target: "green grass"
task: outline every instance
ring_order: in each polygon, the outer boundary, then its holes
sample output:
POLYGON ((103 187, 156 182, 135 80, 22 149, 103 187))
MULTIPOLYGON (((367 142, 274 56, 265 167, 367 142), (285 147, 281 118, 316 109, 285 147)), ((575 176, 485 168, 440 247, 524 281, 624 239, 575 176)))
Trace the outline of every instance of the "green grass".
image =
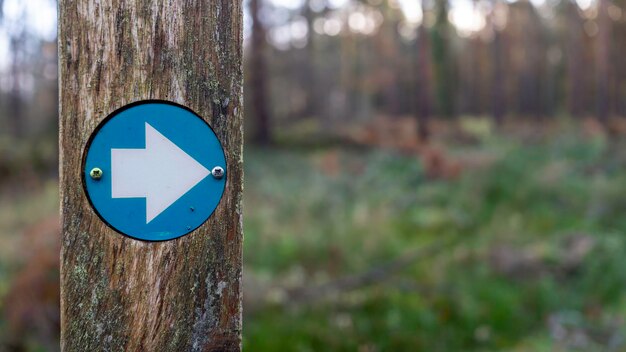
MULTIPOLYGON (((573 132, 530 143, 517 139, 487 137, 470 152, 496 155, 495 162, 487 168, 468 168, 458 180, 427 180, 416 158, 387 152, 324 151, 248 151, 246 155, 245 261, 249 275, 277 288, 312 286, 381 265, 406 252, 443 239, 455 239, 443 252, 421 259, 382 282, 320 300, 290 304, 280 295, 246 316, 244 331, 244 348, 257 351, 315 351, 319 350, 358 351, 449 351, 626 350, 623 325, 615 323, 625 311, 626 266, 623 259, 626 255, 626 194, 626 153, 620 141, 609 145, 604 139, 585 139, 573 132), (520 257, 521 263, 502 264, 493 259, 499 248, 509 248, 511 260, 520 257), (339 170, 328 171, 323 164, 324 154, 339 152, 339 170), (576 249, 567 245, 578 240, 590 245, 575 259, 576 249), (578 331, 587 339, 578 346, 570 335, 578 331), (561 322, 559 317, 569 314, 578 317, 572 322, 561 322), (564 338, 555 335, 559 329, 566 331, 564 338)), ((463 155, 468 147, 460 146, 449 153, 463 155)))

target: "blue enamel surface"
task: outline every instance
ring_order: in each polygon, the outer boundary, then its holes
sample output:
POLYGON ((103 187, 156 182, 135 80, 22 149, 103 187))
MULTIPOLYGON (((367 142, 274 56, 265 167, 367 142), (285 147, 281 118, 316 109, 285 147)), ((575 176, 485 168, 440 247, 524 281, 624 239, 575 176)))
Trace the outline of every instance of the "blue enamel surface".
MULTIPOLYGON (((149 223, 146 225, 146 198, 111 198, 111 148, 145 148, 145 123, 148 123, 210 171, 214 166, 221 166, 228 172, 223 149, 213 130, 198 116, 186 109, 176 105, 163 102, 144 102, 119 111, 105 121, 95 133, 87 152, 83 174, 87 194, 95 210, 104 221, 120 233, 136 239, 151 241, 161 241, 174 239, 187 234, 197 228, 207 220, 216 208, 224 192, 226 176, 219 180, 209 175, 149 223), (102 169, 104 174, 100 180, 94 180, 89 175, 90 170, 95 167, 102 169)), ((168 164, 161 167, 167 168, 168 164)))

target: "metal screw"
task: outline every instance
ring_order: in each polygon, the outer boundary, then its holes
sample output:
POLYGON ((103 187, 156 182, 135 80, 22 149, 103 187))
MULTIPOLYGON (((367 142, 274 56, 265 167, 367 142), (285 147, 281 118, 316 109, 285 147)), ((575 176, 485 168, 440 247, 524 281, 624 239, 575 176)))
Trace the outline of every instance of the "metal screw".
POLYGON ((102 178, 103 172, 101 169, 96 167, 97 168, 93 168, 90 172, 90 177, 95 180, 99 180, 102 178))
POLYGON ((219 166, 217 166, 213 168, 211 172, 212 176, 216 179, 220 179, 224 177, 224 173, 225 173, 223 168, 219 166))

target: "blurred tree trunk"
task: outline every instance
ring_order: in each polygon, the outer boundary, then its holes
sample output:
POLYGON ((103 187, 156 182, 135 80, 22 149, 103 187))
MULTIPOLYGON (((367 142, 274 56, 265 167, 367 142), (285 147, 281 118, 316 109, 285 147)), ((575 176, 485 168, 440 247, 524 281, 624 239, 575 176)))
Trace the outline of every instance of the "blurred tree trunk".
POLYGON ((582 49, 584 42, 582 23, 578 6, 575 0, 568 0, 566 3, 567 28, 568 32, 567 39, 567 50, 566 54, 567 66, 567 93, 568 109, 571 115, 575 117, 580 117, 583 113, 585 97, 584 96, 584 84, 582 76, 583 71, 582 56, 582 49))
POLYGON ((503 47, 502 30, 498 26, 496 17, 501 5, 499 1, 496 0, 491 14, 490 15, 490 20, 493 33, 493 39, 491 48, 492 68, 491 97, 491 106, 493 119, 497 126, 503 124, 505 112, 505 95, 503 82, 504 78, 503 47))
POLYGON ((483 40, 478 37, 468 37, 463 48, 465 52, 463 60, 460 60, 459 84, 461 89, 459 95, 460 99, 458 109, 459 113, 466 113, 473 116, 478 116, 481 112, 480 106, 481 102, 481 77, 485 77, 481 73, 481 57, 480 59, 481 49, 480 44, 483 40))
POLYGON ((358 38, 354 33, 349 32, 341 38, 340 59, 340 83, 341 89, 345 94, 345 101, 342 105, 339 113, 345 122, 352 122, 358 112, 357 98, 360 94, 357 76, 357 72, 359 69, 359 57, 357 56, 358 38))
POLYGON ((20 68, 22 64, 20 54, 22 50, 24 36, 22 32, 20 34, 10 39, 11 55, 11 90, 9 96, 8 120, 11 132, 13 136, 19 138, 23 136, 24 132, 24 118, 22 101, 21 82, 21 70, 20 68))
POLYGON ((620 19, 612 23, 612 37, 616 39, 612 43, 612 58, 611 58, 614 80, 613 84, 612 111, 622 117, 626 117, 626 88, 626 66, 622 64, 624 56, 626 58, 626 22, 624 19, 624 15, 626 12, 626 1, 620 1, 615 3, 618 9, 616 13, 620 15, 620 19))
POLYGON ((272 139, 271 123, 268 104, 268 90, 267 78, 268 70, 266 56, 266 31, 264 25, 259 17, 260 13, 262 0, 250 0, 250 12, 252 20, 251 62, 250 69, 250 81, 252 93, 252 102, 255 118, 256 116, 256 128, 253 139, 257 144, 266 145, 271 143, 272 139))
POLYGON ((311 0, 306 0, 303 5, 303 9, 302 14, 306 21, 307 27, 307 31, 306 56, 304 61, 303 74, 305 78, 306 92, 307 92, 306 101, 304 112, 306 118, 314 116, 319 118, 317 109, 318 107, 316 96, 317 96, 317 89, 315 69, 315 49, 314 26, 314 14, 311 8, 311 0))
POLYGON ((305 78, 306 103, 303 116, 308 118, 313 117, 322 121, 326 128, 329 128, 329 118, 319 109, 323 106, 321 102, 319 83, 317 77, 316 55, 317 49, 314 27, 315 14, 311 7, 312 0, 306 0, 303 5, 303 15, 307 24, 307 37, 306 56, 304 61, 303 74, 305 78))
POLYGON ((452 117, 455 112, 456 99, 454 86, 453 67, 449 50, 451 35, 451 26, 448 17, 448 0, 435 0, 435 13, 436 18, 434 27, 432 31, 432 48, 434 63, 435 84, 437 108, 439 114, 445 117, 452 117))
MULTIPOLYGON (((463 47, 463 59, 459 63, 460 70, 458 75, 459 89, 458 95, 460 99, 457 103, 458 113, 467 114, 474 116, 478 116, 481 112, 481 104, 482 82, 481 77, 485 76, 481 70, 481 61, 482 45, 483 39, 479 36, 470 36, 465 39, 463 47)), ((472 11, 478 11, 477 6, 477 0, 471 0, 472 11)))
POLYGON ((544 42, 545 33, 542 20, 531 2, 527 0, 523 0, 514 3, 510 5, 512 10, 516 10, 517 14, 517 22, 515 26, 514 39, 517 43, 518 47, 518 51, 513 56, 517 58, 519 69, 517 80, 517 86, 519 91, 518 98, 518 111, 525 116, 540 119, 545 112, 545 93, 547 80, 546 63, 546 56, 547 48, 544 42))
POLYGON ((596 101, 597 117, 600 122, 606 125, 609 115, 609 108, 610 104, 609 97, 609 90, 610 62, 611 20, 609 16, 609 0, 598 0, 598 14, 597 18, 598 26, 598 32, 596 46, 596 101))
MULTIPOLYGON (((417 46, 417 70, 416 91, 417 95, 416 100, 416 115, 418 123, 418 136, 421 142, 425 142, 429 140, 431 132, 430 129, 430 119, 432 112, 432 79, 431 74, 432 70, 431 59, 432 54, 430 49, 429 34, 423 20, 418 29, 417 46)), ((426 0, 421 0, 422 9, 425 9, 425 4, 426 0)))
POLYGON ((385 2, 382 6, 381 10, 385 19, 380 28, 379 33, 375 36, 377 49, 378 63, 379 70, 382 74, 382 96, 384 103, 384 108, 389 116, 398 116, 401 110, 400 104, 399 73, 403 70, 398 54, 400 50, 398 28, 400 24, 399 9, 391 7, 389 3, 385 2))

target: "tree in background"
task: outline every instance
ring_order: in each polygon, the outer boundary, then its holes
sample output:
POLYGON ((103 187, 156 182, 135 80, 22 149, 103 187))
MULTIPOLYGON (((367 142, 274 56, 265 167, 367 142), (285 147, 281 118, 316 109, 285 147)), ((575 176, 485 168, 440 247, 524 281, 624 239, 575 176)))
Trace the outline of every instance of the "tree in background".
POLYGON ((623 60, 626 55, 626 40, 621 39, 626 37, 626 0, 613 0, 613 4, 611 13, 613 21, 611 31, 611 36, 613 39, 611 45, 612 74, 613 80, 612 89, 613 93, 611 99, 613 112, 619 116, 626 116, 626 90, 624 88, 626 80, 626 65, 623 65, 623 60))
POLYGON ((449 47, 452 35, 451 26, 448 17, 448 0, 435 0, 435 23, 432 32, 432 53, 433 51, 435 85, 437 110, 440 115, 446 117, 452 117, 455 113, 455 105, 456 101, 455 92, 454 66, 453 68, 449 47))
POLYGON ((376 54, 375 58, 377 75, 376 79, 380 89, 378 93, 382 108, 388 116, 396 116, 403 110, 400 106, 401 102, 400 76, 403 71, 401 68, 401 47, 399 41, 398 28, 402 14, 398 9, 390 6, 388 2, 383 2, 378 8, 385 20, 383 22, 377 33, 373 38, 376 54))
POLYGON ((609 16, 609 0, 598 0, 598 14, 597 18, 598 26, 598 30, 596 46, 596 105, 597 117, 602 124, 606 124, 609 116, 610 98, 609 86, 610 82, 609 78, 611 69, 611 64, 610 60, 611 54, 611 20, 609 16))
POLYGON ((546 71, 548 49, 546 45, 544 36, 546 32, 543 27, 544 23, 533 5, 527 0, 522 0, 508 5, 507 23, 506 28, 502 34, 506 37, 508 57, 506 64, 507 83, 509 83, 512 90, 509 95, 507 101, 517 114, 523 117, 533 117, 538 118, 545 114, 545 102, 549 76, 546 71))
POLYGON ((250 57, 250 79, 253 109, 256 120, 256 128, 253 139, 257 143, 263 145, 270 144, 272 140, 271 125, 267 91, 269 87, 267 83, 267 77, 268 69, 266 57, 266 32, 265 27, 260 18, 261 4, 262 0, 250 0, 250 13, 252 21, 252 32, 250 57))
MULTIPOLYGON (((31 20, 29 20, 25 5, 16 5, 15 1, 11 4, 0 0, 0 35, 5 39, 9 50, 1 57, 5 59, 6 65, 0 65, 0 138, 6 136, 28 144, 28 138, 37 136, 38 144, 44 138, 49 142, 56 144, 57 113, 56 76, 57 69, 56 48, 56 41, 41 37, 31 20), (4 14, 3 4, 12 9, 4 14)), ((13 148, 4 155, 12 155, 21 148, 13 148)), ((4 163, 0 155, 0 164, 4 163)))
POLYGON ((22 137, 24 132, 24 127, 22 103, 22 96, 20 84, 21 76, 21 66, 24 61, 22 57, 23 50, 24 32, 20 31, 18 35, 14 36, 10 39, 11 61, 11 88, 9 96, 8 120, 12 134, 16 137, 22 137))
POLYGON ((259 19, 258 9, 252 15, 254 33, 251 37, 247 62, 249 102, 256 124, 253 136, 259 143, 270 139, 272 127, 298 126, 324 134, 338 133, 339 127, 358 124, 379 117, 414 115, 425 129, 418 133, 424 138, 428 133, 427 121, 461 114, 471 116, 489 115, 497 126, 506 118, 516 122, 525 117, 548 118, 560 110, 577 117, 594 111, 602 120, 615 113, 626 115, 626 69, 618 65, 626 52, 620 38, 626 38, 624 0, 604 0, 582 10, 574 0, 560 0, 539 5, 527 0, 512 1, 492 0, 492 6, 477 0, 468 19, 459 20, 456 3, 445 0, 429 1, 425 27, 409 22, 395 1, 351 0, 340 5, 326 0, 302 0, 300 8, 274 6, 277 15, 259 19), (596 5, 602 7, 597 18, 593 17, 596 5), (469 30, 459 26, 474 22, 474 27, 469 30), (296 39, 288 39, 295 31, 300 33, 296 39), (269 40, 263 38, 267 31, 269 40))
POLYGON ((565 7, 565 12, 567 32, 566 36, 567 66, 567 109, 570 114, 575 117, 579 117, 583 114, 585 100, 584 91, 584 83, 583 74, 584 70, 583 53, 584 39, 583 22, 579 12, 579 8, 575 0, 562 0, 565 7))
MULTIPOLYGON (((317 17, 312 7, 312 0, 306 0, 303 5, 302 14, 306 21, 307 26, 306 45, 306 55, 303 62, 302 73, 305 79, 307 89, 306 102, 304 113, 304 117, 314 117, 323 118, 321 110, 322 102, 318 80, 318 75, 316 63, 319 49, 317 46, 314 27, 314 22, 317 17)), ((326 117, 322 120, 328 120, 326 117)))
POLYGON ((503 123, 505 112, 504 72, 503 51, 503 40, 502 29, 498 23, 500 11, 503 11, 503 5, 498 0, 494 0, 493 7, 488 19, 490 24, 493 36, 491 46, 491 64, 492 68, 491 81, 491 114, 497 126, 503 123))
MULTIPOLYGON (((22 70, 27 60, 25 53, 25 42, 27 39, 27 32, 26 32, 24 15, 22 12, 21 17, 18 21, 14 21, 9 27, 10 69, 9 73, 10 81, 10 88, 8 95, 7 121, 9 129, 14 137, 21 138, 24 134, 25 124, 24 117, 21 81, 23 78, 22 70)), ((0 0, 0 9, 2 8, 3 2, 0 0)), ((2 20, 2 16, 0 12, 0 21, 2 20)))
MULTIPOLYGON (((423 18, 418 30, 416 41, 417 53, 416 68, 417 76, 415 81, 416 91, 416 115, 418 123, 418 136, 421 141, 427 141, 430 136, 430 117, 432 113, 432 80, 431 73, 432 69, 431 58, 432 53, 430 47, 429 34, 423 18)), ((425 13, 425 6, 426 0, 421 0, 422 13, 425 13)))

